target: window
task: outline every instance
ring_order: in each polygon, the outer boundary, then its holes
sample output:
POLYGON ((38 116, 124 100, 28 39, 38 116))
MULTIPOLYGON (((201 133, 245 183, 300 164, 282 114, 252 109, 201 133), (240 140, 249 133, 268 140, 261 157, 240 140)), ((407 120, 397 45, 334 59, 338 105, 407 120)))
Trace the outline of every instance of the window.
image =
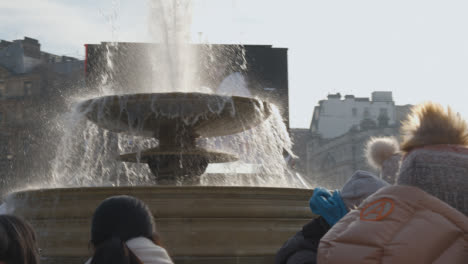
POLYGON ((24 109, 25 108, 21 108, 20 110, 19 108, 16 114, 16 119, 19 120, 23 120, 24 114, 23 115, 24 109))
POLYGON ((357 116, 357 109, 356 108, 352 108, 352 114, 354 117, 357 116))
POLYGON ((30 149, 30 145, 28 139, 23 139, 23 150, 24 154, 27 154, 28 153, 30 149))
POLYGON ((264 87, 266 88, 262 88, 266 91, 270 91, 271 92, 276 90, 276 88, 272 88, 264 87))
POLYGON ((388 116, 388 109, 386 108, 380 108, 380 116, 388 116))
POLYGON ((32 82, 28 81, 25 81, 24 84, 24 94, 25 96, 29 96, 32 95, 32 82))
POLYGON ((370 118, 370 115, 369 108, 367 107, 364 108, 363 117, 366 118, 370 118))
POLYGON ((389 122, 388 112, 387 108, 380 108, 378 119, 378 122, 380 127, 384 127, 388 126, 389 122))
POLYGON ((321 168, 322 170, 331 169, 336 166, 336 161, 335 159, 331 153, 327 153, 325 157, 324 157, 322 161, 321 168))
POLYGON ((2 98, 4 96, 5 84, 4 80, 0 79, 0 98, 2 98))

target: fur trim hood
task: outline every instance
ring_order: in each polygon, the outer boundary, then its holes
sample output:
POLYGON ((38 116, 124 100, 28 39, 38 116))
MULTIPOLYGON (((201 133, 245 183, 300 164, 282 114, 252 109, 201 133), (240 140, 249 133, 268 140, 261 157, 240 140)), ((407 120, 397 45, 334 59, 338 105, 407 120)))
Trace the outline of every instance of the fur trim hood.
POLYGON ((468 138, 467 123, 462 119, 460 115, 452 111, 449 106, 446 111, 440 104, 429 102, 427 102, 413 107, 406 120, 402 122, 401 133, 402 137, 401 150, 406 153, 410 152, 411 150, 429 145, 448 144, 461 145, 468 146, 468 138))

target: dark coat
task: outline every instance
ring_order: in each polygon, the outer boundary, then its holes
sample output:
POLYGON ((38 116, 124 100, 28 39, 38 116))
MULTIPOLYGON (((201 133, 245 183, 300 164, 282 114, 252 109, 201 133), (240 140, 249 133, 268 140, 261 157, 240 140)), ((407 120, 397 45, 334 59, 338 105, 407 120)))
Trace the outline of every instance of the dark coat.
POLYGON ((279 250, 276 255, 275 264, 316 264, 317 251, 320 240, 331 227, 321 215, 302 227, 302 230, 297 233, 286 242, 279 250))

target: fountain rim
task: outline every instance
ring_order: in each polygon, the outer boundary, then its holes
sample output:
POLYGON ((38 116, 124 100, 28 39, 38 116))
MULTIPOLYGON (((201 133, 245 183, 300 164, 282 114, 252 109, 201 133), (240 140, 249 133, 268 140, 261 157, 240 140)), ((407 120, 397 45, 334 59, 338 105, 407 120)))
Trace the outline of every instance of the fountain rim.
POLYGON ((64 196, 72 195, 79 193, 92 191, 93 194, 108 193, 108 194, 117 193, 128 193, 128 195, 136 195, 140 194, 157 196, 160 195, 170 194, 175 196, 178 194, 187 194, 214 195, 218 194, 229 195, 251 195, 255 196, 270 195, 278 195, 296 197, 302 195, 309 196, 313 194, 313 189, 285 187, 269 187, 247 186, 93 186, 89 187, 64 187, 54 188, 32 189, 13 191, 3 196, 4 200, 19 198, 23 196, 33 195, 38 196, 46 196, 50 197, 48 194, 52 193, 64 196))
POLYGON ((208 97, 213 98, 224 99, 228 101, 236 99, 237 100, 241 100, 247 102, 251 101, 255 101, 265 103, 270 103, 266 101, 256 97, 251 97, 232 95, 226 95, 213 93, 193 92, 157 92, 153 93, 149 92, 145 92, 143 93, 129 93, 109 95, 105 95, 92 98, 81 101, 79 105, 82 107, 85 107, 90 104, 94 101, 103 100, 113 100, 124 99, 124 98, 130 102, 137 100, 141 97, 156 97, 160 100, 171 100, 171 102, 174 98, 197 99, 203 97, 208 97))
MULTIPOLYGON (((150 124, 155 124, 162 120, 168 125, 173 126, 183 118, 196 115, 203 115, 202 121, 196 118, 194 123, 190 124, 184 123, 184 128, 193 131, 195 137, 214 137, 225 136, 242 132, 252 128, 269 118, 272 112, 271 108, 273 104, 257 97, 247 97, 231 95, 222 95, 211 93, 187 92, 163 92, 161 93, 139 93, 108 95, 101 96, 81 101, 77 106, 80 112, 84 113, 89 120, 104 129, 118 133, 127 133, 132 130, 132 125, 128 123, 128 115, 122 115, 123 112, 134 112, 136 107, 142 106, 151 108, 156 107, 152 111, 161 107, 171 109, 175 107, 181 110, 180 106, 186 104, 195 106, 187 117, 185 113, 179 113, 175 116, 165 114, 155 116, 151 115, 153 120, 150 124), (210 123, 214 120, 235 121, 236 126, 230 126, 227 128, 214 130, 206 123, 210 123), (233 109, 242 108, 248 106, 247 112, 254 109, 260 109, 261 114, 250 115, 249 119, 240 120, 238 115, 245 115, 246 111, 233 111, 233 109), (224 114, 220 117, 219 113, 215 115, 210 106, 210 102, 215 102, 220 111, 224 114), (122 111, 122 102, 133 106, 122 111), (104 122, 99 115, 100 111, 107 114, 104 122), (112 109, 120 106, 120 111, 116 112, 112 109), (209 113, 210 115, 204 116, 209 113)), ((154 128, 145 127, 137 135, 160 138, 154 135, 154 128)), ((146 120, 143 124, 147 124, 146 120)))

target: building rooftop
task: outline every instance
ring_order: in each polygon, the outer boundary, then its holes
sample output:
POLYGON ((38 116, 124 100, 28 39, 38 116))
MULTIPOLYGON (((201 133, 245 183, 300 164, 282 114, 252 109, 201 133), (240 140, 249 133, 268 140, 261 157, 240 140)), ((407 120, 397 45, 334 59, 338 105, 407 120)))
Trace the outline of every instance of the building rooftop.
POLYGON ((22 74, 30 72, 39 65, 52 65, 53 69, 60 69, 60 71, 64 72, 77 70, 83 68, 83 61, 79 60, 79 59, 67 56, 63 56, 41 51, 41 46, 38 40, 24 36, 24 39, 20 39, 11 41, 4 40, 0 40, 0 65, 16 74, 22 74), (61 65, 65 63, 65 70, 61 65))

